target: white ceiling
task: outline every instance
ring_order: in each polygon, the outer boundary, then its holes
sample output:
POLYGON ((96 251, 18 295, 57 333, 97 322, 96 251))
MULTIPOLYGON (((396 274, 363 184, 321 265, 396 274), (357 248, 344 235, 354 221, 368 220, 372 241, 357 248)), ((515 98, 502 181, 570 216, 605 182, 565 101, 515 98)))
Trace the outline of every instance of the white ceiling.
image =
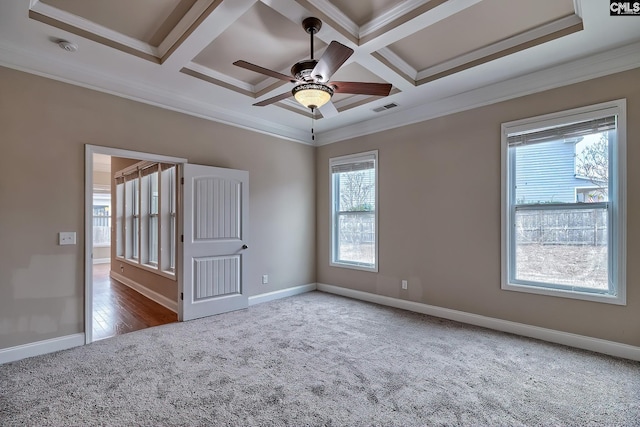
POLYGON ((606 0, 144 0, 0 0, 0 65, 18 69, 198 116, 310 144, 325 144, 418 121, 640 66, 640 17, 610 17, 606 0), (309 57, 309 37, 300 26, 303 19, 310 16, 319 17, 324 23, 315 40, 315 59, 319 58, 333 39, 356 51, 331 80, 391 83, 394 87, 388 98, 335 94, 332 101, 340 114, 330 118, 315 117, 316 142, 311 141, 311 114, 290 98, 262 108, 251 104, 291 90, 292 84, 234 66, 233 61, 243 60, 289 75, 292 64, 309 57), (61 38, 77 44, 78 52, 67 52, 54 43, 61 38), (399 106, 380 112, 373 111, 391 103, 399 106))

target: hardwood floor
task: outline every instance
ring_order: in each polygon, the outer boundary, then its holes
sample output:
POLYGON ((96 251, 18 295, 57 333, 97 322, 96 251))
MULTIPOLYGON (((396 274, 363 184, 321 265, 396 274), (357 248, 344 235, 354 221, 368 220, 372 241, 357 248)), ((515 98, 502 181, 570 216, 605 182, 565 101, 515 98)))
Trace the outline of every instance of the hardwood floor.
POLYGON ((136 291, 109 277, 110 264, 95 264, 93 268, 93 339, 98 340, 134 331, 177 321, 176 313, 145 297, 136 291))

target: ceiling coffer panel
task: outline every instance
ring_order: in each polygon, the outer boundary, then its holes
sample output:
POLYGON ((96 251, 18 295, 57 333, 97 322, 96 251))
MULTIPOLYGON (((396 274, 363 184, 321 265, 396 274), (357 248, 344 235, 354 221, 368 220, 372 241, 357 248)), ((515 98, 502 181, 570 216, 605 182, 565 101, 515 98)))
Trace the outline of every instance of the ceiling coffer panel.
MULTIPOLYGON (((232 65, 235 61, 243 59, 267 68, 289 75, 291 65, 301 60, 309 57, 309 41, 300 24, 293 22, 261 2, 258 2, 253 6, 194 58, 192 62, 221 74, 251 85, 257 85, 266 80, 266 76, 232 65)), ((316 38, 315 55, 319 56, 327 45, 316 38)))
POLYGON ((77 16, 122 34, 149 44, 157 48, 196 2, 196 0, 123 0, 95 1, 79 0, 42 0, 43 3, 77 16))
MULTIPOLYGON (((454 62, 465 56, 496 46, 500 43, 569 17, 574 17, 574 0, 542 0, 534 2, 526 0, 484 0, 476 4, 387 46, 390 51, 418 73, 450 62, 454 62)), ((534 43, 522 43, 522 48, 530 47, 534 43)), ((549 28, 550 34, 557 31, 557 27, 549 28)), ((567 21, 569 25, 573 25, 574 21, 567 21)), ((558 33, 558 37, 566 34, 558 33)))
POLYGON ((403 0, 372 0, 368 1, 340 0, 330 0, 330 2, 339 9, 352 21, 357 25, 361 26, 367 23, 403 3, 403 0))

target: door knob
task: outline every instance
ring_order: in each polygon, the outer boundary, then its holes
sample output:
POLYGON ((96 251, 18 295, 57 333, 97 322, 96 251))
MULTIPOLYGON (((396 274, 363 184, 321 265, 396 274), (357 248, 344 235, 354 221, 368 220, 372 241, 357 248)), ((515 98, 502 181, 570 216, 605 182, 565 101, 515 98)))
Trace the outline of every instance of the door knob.
POLYGON ((242 247, 242 249, 248 249, 248 247, 245 243, 242 247))

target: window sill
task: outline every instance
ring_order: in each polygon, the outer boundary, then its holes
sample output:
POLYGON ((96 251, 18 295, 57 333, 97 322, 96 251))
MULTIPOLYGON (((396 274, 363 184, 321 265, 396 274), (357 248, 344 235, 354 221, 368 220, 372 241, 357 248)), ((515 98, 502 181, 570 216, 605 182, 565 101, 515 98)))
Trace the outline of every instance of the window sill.
POLYGON ((373 267, 368 267, 355 264, 344 263, 336 262, 330 262, 330 266, 335 267, 357 270, 377 273, 378 269, 377 265, 373 267))
POLYGON ((502 290, 550 296, 588 301, 626 306, 626 301, 623 296, 619 295, 594 294, 585 292, 555 289, 527 285, 521 284, 503 283, 501 287, 502 290))

